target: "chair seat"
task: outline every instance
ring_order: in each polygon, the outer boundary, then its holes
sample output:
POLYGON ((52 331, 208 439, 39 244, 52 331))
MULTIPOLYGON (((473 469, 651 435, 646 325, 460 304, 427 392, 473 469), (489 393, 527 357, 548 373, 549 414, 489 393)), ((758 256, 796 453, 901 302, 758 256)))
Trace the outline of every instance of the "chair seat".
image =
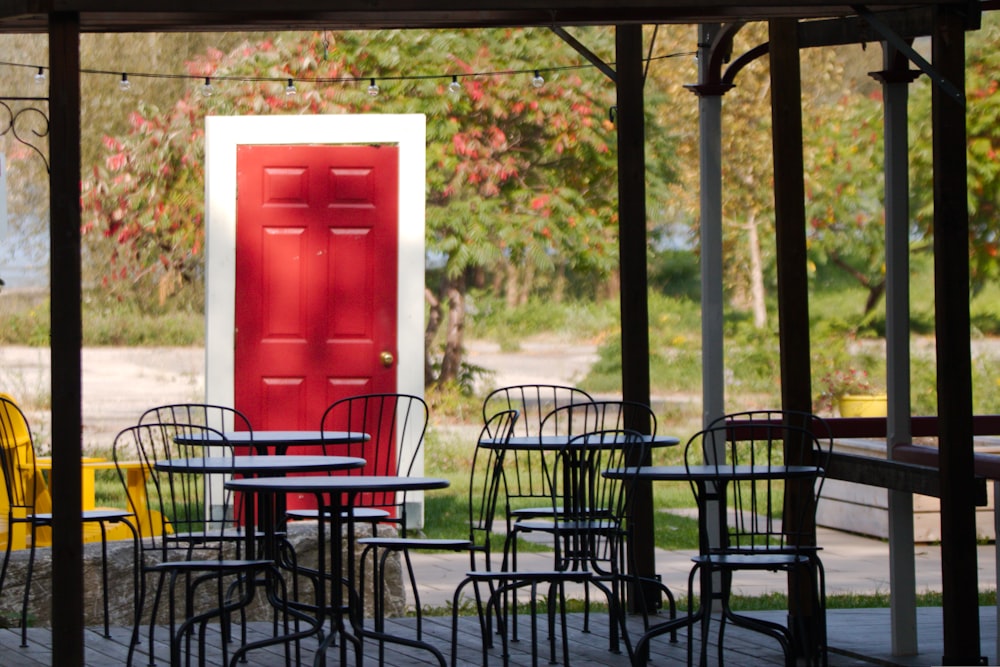
POLYGON ((274 564, 272 560, 249 560, 237 559, 227 560, 206 559, 202 560, 176 560, 148 565, 147 570, 184 571, 208 571, 237 572, 270 567, 274 564))
POLYGON ((416 549, 439 550, 449 550, 456 551, 468 549, 473 545, 468 539, 420 538, 390 537, 367 537, 356 540, 358 544, 387 549, 416 549))
POLYGON ((478 580, 500 582, 523 582, 527 583, 535 581, 549 582, 556 581, 579 583, 584 583, 593 579, 593 573, 588 570, 539 570, 517 571, 468 571, 465 575, 466 579, 472 581, 478 580))
MULTIPOLYGON (((388 511, 374 508, 360 507, 355 507, 340 513, 342 518, 352 518, 356 520, 370 521, 386 519, 391 516, 388 511)), ((286 516, 292 519, 304 520, 311 519, 319 519, 321 514, 320 509, 298 509, 286 511, 286 516)), ((323 511, 322 515, 324 519, 330 519, 330 512, 323 511)))
POLYGON ((510 509, 510 516, 517 518, 530 518, 550 516, 553 516, 557 513, 550 507, 540 507, 514 508, 510 509))
POLYGON ((782 552, 763 552, 756 554, 742 553, 708 554, 691 557, 692 562, 715 567, 726 568, 751 569, 765 569, 786 568, 798 565, 807 565, 811 562, 807 555, 782 552))
MULTIPOLYGON (((134 516, 134 514, 126 510, 109 508, 105 509, 84 510, 82 513, 82 521, 86 522, 121 521, 134 516)), ((51 523, 53 517, 53 513, 36 513, 29 516, 29 518, 41 523, 51 523)))

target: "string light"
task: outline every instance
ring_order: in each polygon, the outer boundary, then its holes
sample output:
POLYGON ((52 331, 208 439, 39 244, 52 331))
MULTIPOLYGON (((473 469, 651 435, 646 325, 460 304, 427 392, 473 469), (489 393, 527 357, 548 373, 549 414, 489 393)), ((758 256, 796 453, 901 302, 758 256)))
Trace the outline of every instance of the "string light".
MULTIPOLYGON (((543 86, 546 82, 541 74, 546 73, 594 68, 592 64, 577 64, 530 70, 520 69, 473 72, 466 73, 461 76, 484 77, 510 76, 532 73, 531 85, 536 88, 543 86)), ((451 93, 457 95, 463 91, 463 86, 458 80, 459 75, 435 74, 401 75, 380 77, 384 80, 405 81, 433 80, 448 76, 452 77, 447 89, 451 93)), ((225 75, 214 78, 218 80, 241 82, 287 82, 285 92, 289 95, 296 94, 295 79, 263 76, 225 75)), ((132 86, 127 73, 96 69, 82 68, 78 70, 80 74, 112 75, 120 78, 119 86, 123 92, 132 86)), ((36 71, 34 79, 39 86, 47 83, 46 67, 32 64, 0 61, 0 66, 8 66, 29 68, 36 71)), ((353 76, 308 78, 309 83, 320 85, 340 84, 351 85, 358 83, 359 77, 353 76)), ((142 77, 156 79, 188 80, 203 78, 198 75, 170 74, 147 72, 132 72, 132 77, 142 77)), ((646 63, 660 60, 697 55, 697 51, 685 51, 648 57, 643 59, 646 63)), ((216 93, 211 78, 206 76, 199 92, 203 97, 210 97, 216 93)), ((375 78, 369 78, 370 84, 366 90, 371 97, 379 96, 381 90, 375 78)))

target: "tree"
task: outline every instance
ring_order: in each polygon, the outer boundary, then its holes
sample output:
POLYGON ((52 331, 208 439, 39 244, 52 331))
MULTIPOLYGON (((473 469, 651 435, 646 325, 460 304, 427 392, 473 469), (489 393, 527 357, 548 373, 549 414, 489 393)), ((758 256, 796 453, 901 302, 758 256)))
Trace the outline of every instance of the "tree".
MULTIPOLYGON (((970 272, 974 293, 1000 276, 1000 163, 1000 53, 997 48, 1000 38, 1000 17, 997 12, 983 12, 981 29, 967 33, 966 60, 966 85, 968 160, 968 196, 970 239, 970 272)), ((929 238, 933 225, 933 205, 931 123, 931 82, 922 76, 913 91, 911 134, 911 208, 920 231, 929 238)))
POLYGON ((815 114, 807 125, 812 128, 806 150, 806 195, 811 259, 819 264, 831 264, 847 274, 868 291, 863 311, 866 316, 877 307, 886 287, 884 240, 885 236, 882 111, 881 93, 877 91, 869 96, 845 95, 835 104, 823 108, 822 114, 815 114))
MULTIPOLYGON (((571 275, 583 284, 601 284, 617 267, 615 140, 607 111, 612 105, 613 85, 547 30, 511 29, 492 31, 396 31, 290 34, 242 44, 229 53, 214 50, 189 65, 189 75, 211 78, 219 94, 206 98, 189 91, 166 113, 144 104, 130 116, 130 130, 123 136, 104 138, 104 159, 87 173, 84 185, 85 231, 115 238, 109 287, 152 283, 164 299, 179 285, 197 279, 202 260, 203 120, 205 114, 420 112, 428 115, 427 188, 428 253, 444 262, 437 282, 428 285, 427 384, 454 382, 460 370, 467 296, 472 282, 492 277, 519 296, 537 289, 541 276, 571 275), (532 87, 533 70, 543 64, 544 85, 532 87), (287 77, 298 83, 295 96, 284 94, 287 77), (450 93, 451 80, 440 73, 452 73, 461 93, 450 93), (373 77, 380 89, 376 97, 367 93, 373 77), (436 330, 448 321, 443 343, 436 330)), ((613 35, 608 29, 588 29, 582 39, 598 52, 611 50, 613 35)))

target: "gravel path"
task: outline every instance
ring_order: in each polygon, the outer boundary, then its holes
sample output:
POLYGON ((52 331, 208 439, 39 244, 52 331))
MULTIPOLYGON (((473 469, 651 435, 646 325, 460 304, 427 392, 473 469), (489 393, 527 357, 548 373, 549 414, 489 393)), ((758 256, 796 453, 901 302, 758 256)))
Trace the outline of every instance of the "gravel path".
MULTIPOLYGON (((203 348, 171 347, 167 348, 84 348, 82 355, 83 377, 83 439, 85 451, 109 449, 114 436, 120 429, 133 423, 146 408, 158 404, 204 400, 205 352, 203 348)), ((518 352, 503 352, 497 344, 475 341, 467 343, 469 363, 493 371, 482 383, 494 385, 541 382, 571 384, 580 380, 597 358, 595 346, 544 340, 524 342, 518 352)), ((0 392, 9 393, 27 410, 32 429, 42 447, 48 447, 50 431, 50 354, 48 348, 17 346, 0 346, 0 392)))

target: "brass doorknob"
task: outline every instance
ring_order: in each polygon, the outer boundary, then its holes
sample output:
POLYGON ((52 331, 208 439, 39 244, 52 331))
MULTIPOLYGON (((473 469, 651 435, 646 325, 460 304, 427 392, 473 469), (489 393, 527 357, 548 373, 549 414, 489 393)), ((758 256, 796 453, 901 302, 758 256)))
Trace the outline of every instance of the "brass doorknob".
POLYGON ((391 367, 394 361, 394 357, 393 354, 387 351, 383 351, 380 355, 380 360, 384 367, 391 367))

